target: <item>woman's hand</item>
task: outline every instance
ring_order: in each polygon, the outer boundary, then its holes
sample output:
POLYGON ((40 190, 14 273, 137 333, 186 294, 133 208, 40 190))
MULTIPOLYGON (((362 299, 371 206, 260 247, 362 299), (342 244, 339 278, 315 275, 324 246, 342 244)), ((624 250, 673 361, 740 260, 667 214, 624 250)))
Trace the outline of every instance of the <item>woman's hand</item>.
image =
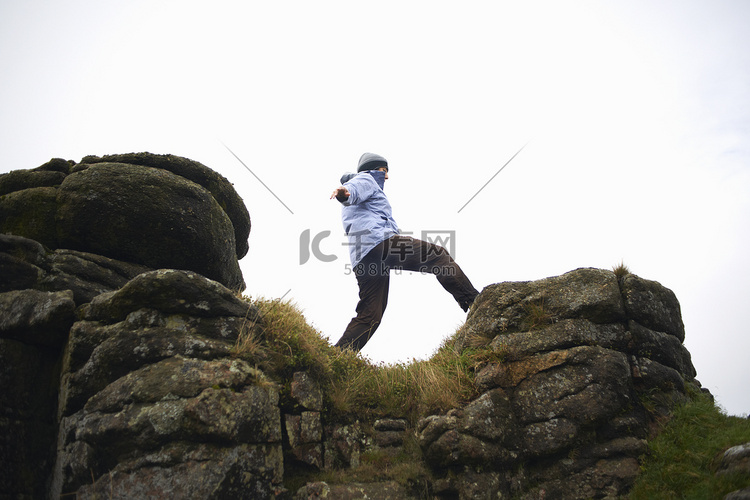
POLYGON ((347 200, 349 198, 350 194, 349 192, 344 186, 340 186, 334 190, 330 198, 331 199, 336 198, 338 201, 343 202, 347 200))

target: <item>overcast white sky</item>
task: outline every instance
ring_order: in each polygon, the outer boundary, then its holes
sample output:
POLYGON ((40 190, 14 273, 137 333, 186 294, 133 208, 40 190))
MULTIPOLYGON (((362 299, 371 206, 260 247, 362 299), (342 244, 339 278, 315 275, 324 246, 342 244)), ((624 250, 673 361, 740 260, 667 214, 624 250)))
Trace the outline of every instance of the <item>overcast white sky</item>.
MULTIPOLYGON (((249 254, 241 262, 249 296, 294 299, 314 326, 335 343, 353 314, 357 299, 356 279, 345 271, 348 258, 337 202, 328 199, 342 172, 353 170, 362 152, 376 152, 390 160, 390 178, 385 187, 403 231, 455 231, 455 258, 479 289, 496 282, 540 279, 583 267, 610 268, 622 261, 635 273, 673 289, 681 303, 688 345, 700 380, 731 415, 750 412, 748 304, 750 185, 750 1, 454 2, 396 1, 244 2, 133 1, 125 2, 6 0, 0 5, 0 172, 39 166, 54 156, 79 161, 83 156, 144 151, 175 154, 197 160, 227 176, 245 200, 253 221, 249 254), (331 262, 309 261, 301 265, 300 235, 331 231, 319 250, 337 258, 331 262), (459 213, 459 209, 528 141, 527 148, 459 213), (224 148, 226 143, 282 201, 283 205, 224 148)), ((392 278, 389 305, 381 328, 362 353, 375 361, 394 362, 426 357, 465 320, 465 314, 432 277, 406 274, 392 278)))

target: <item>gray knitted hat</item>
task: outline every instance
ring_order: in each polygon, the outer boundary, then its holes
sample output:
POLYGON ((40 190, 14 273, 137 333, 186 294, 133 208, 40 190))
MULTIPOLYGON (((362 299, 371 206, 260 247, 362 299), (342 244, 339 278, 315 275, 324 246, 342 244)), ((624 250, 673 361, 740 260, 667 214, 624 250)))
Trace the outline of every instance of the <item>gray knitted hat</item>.
POLYGON ((379 155, 371 153, 364 153, 360 158, 358 163, 358 167, 357 171, 360 172, 377 169, 383 167, 388 168, 388 164, 386 159, 379 155))

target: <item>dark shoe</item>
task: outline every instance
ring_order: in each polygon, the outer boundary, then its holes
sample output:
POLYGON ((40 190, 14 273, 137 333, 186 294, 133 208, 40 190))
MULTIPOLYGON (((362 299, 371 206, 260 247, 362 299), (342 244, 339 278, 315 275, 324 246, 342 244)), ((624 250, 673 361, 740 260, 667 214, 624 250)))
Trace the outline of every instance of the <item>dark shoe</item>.
POLYGON ((469 300, 463 301, 459 303, 460 307, 462 308, 464 312, 468 312, 471 306, 474 302, 476 298, 476 295, 469 300))

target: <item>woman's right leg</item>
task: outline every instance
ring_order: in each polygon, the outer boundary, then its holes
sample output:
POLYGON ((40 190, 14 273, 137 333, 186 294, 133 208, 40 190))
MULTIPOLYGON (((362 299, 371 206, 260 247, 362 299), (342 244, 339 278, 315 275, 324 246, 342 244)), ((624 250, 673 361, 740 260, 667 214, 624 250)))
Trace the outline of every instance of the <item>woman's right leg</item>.
POLYGON ((380 266, 368 266, 364 264, 359 264, 356 270, 359 293, 359 301, 356 308, 357 316, 352 318, 343 335, 335 345, 342 348, 348 348, 358 351, 362 349, 378 328, 387 305, 389 286, 389 273, 380 266))

